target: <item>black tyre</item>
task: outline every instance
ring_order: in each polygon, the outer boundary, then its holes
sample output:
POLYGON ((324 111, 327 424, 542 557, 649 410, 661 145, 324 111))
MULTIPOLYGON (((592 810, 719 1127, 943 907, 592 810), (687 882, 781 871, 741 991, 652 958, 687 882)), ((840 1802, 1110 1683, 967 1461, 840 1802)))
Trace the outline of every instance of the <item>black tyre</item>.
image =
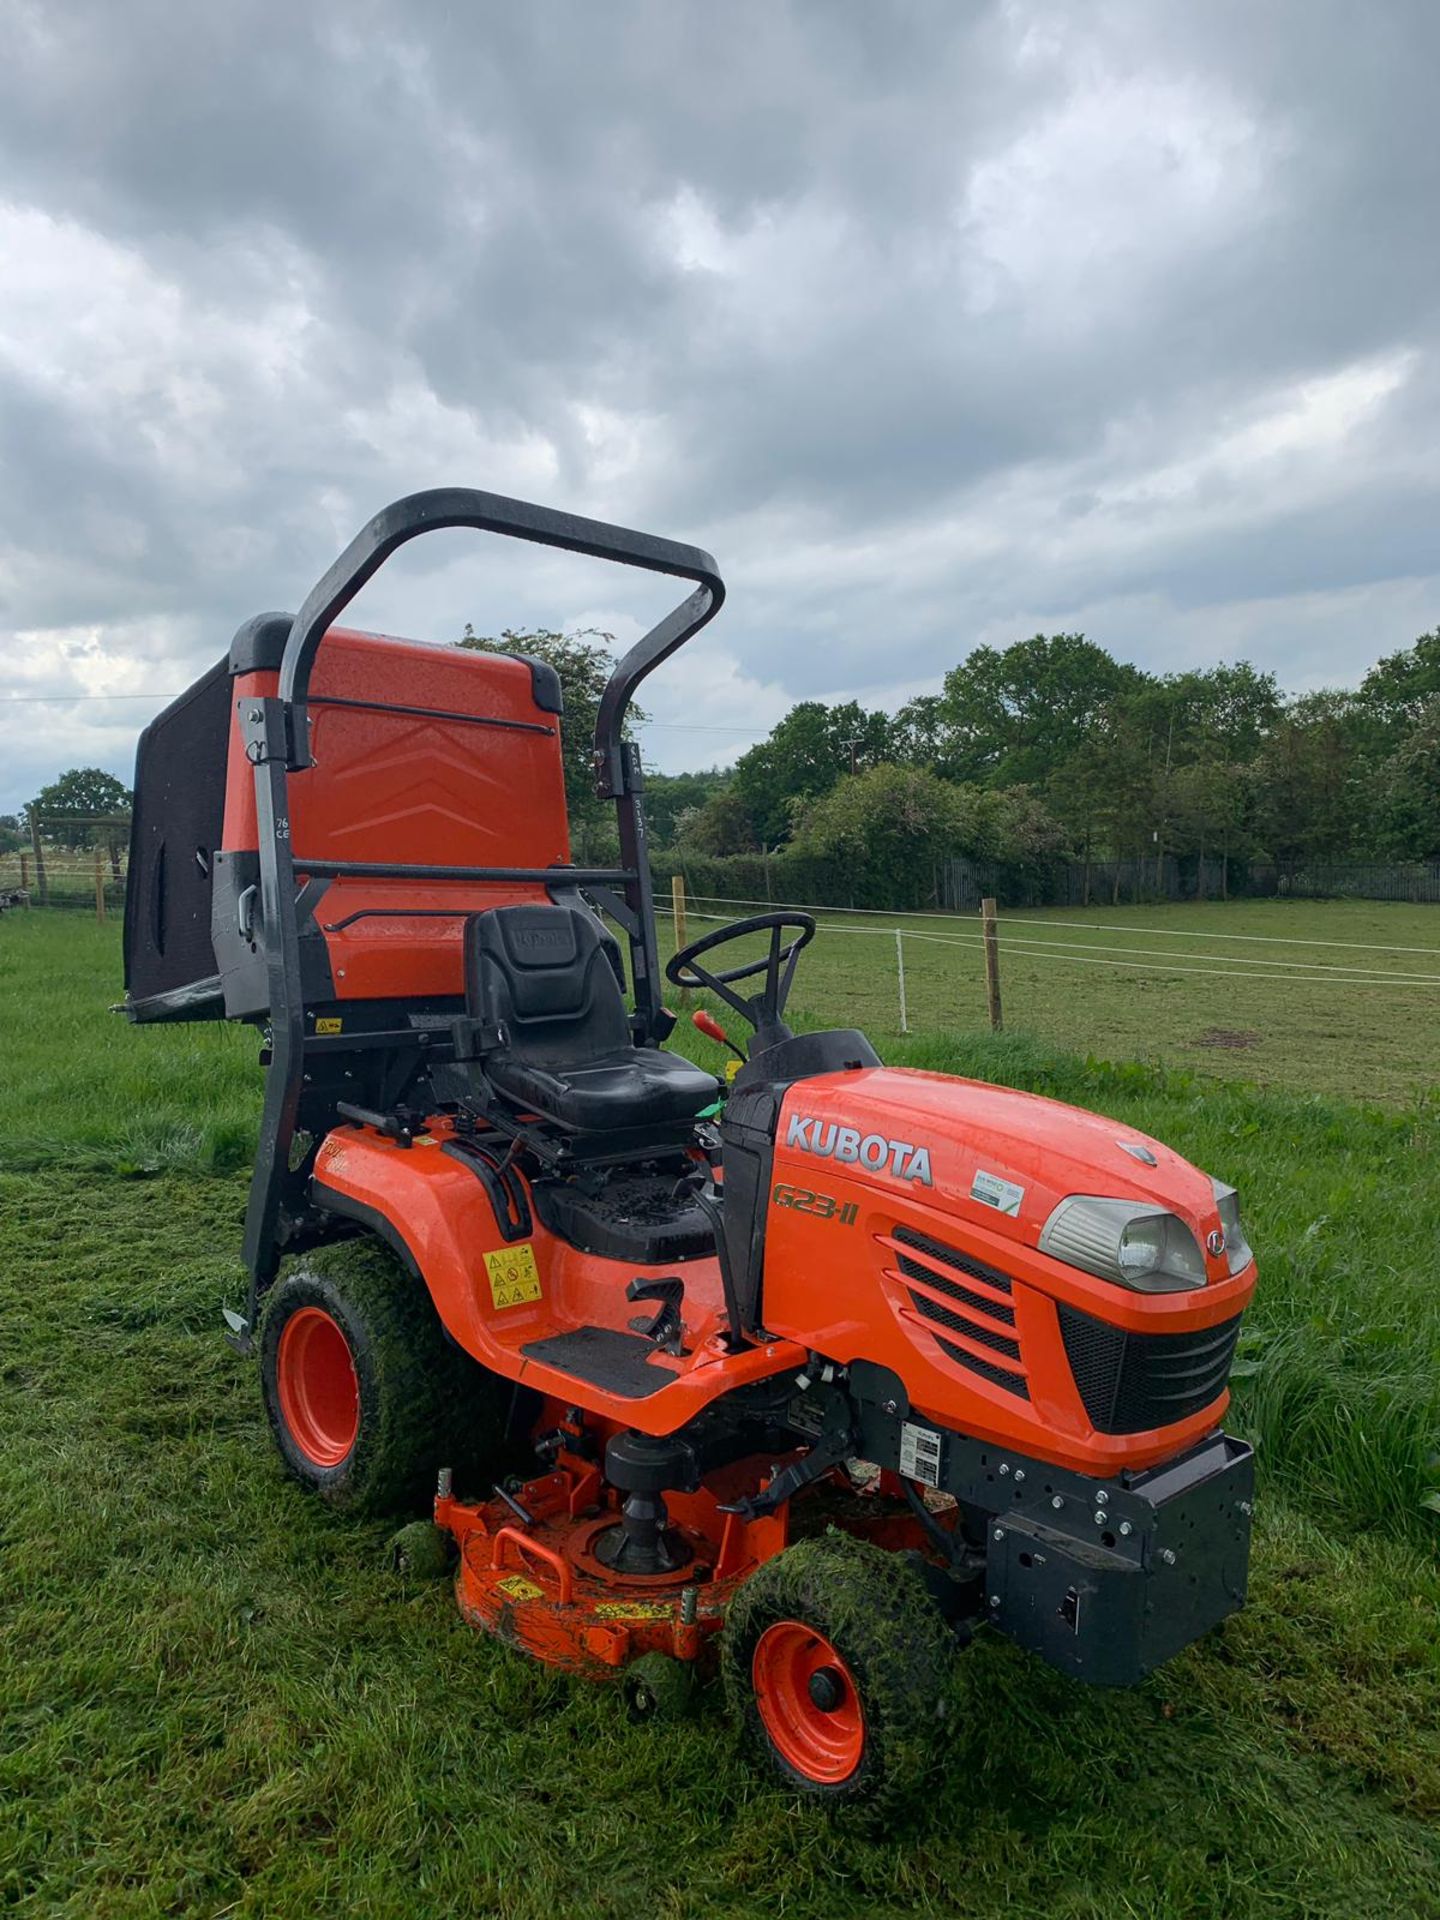
POLYGON ((426 1289, 385 1245, 369 1237, 332 1244, 298 1257, 275 1285, 266 1302, 260 1341, 261 1389, 277 1446, 290 1473, 337 1510, 374 1515, 413 1510, 433 1494, 438 1468, 451 1465, 458 1477, 481 1473, 496 1451, 507 1386, 447 1341, 426 1289))
POLYGON ((784 1781, 800 1793, 834 1803, 862 1803, 879 1813, 897 1811, 920 1790, 936 1758, 952 1680, 956 1644, 918 1574, 902 1557, 844 1535, 830 1534, 801 1541, 763 1565, 734 1599, 722 1638, 721 1663, 728 1704, 784 1781))

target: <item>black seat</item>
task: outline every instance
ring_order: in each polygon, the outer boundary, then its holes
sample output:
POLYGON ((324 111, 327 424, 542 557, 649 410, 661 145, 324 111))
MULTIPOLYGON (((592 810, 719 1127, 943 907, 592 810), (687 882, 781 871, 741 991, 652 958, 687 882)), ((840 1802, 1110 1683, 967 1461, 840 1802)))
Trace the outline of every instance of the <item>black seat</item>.
POLYGON ((465 971, 468 1013, 480 1025, 482 1069, 491 1085, 515 1105, 572 1132, 585 1134, 651 1128, 667 1130, 691 1120, 718 1096, 718 1080, 677 1055, 634 1045, 620 984, 618 951, 598 919, 584 909, 557 905, 519 905, 492 909, 468 917, 465 930, 465 971))

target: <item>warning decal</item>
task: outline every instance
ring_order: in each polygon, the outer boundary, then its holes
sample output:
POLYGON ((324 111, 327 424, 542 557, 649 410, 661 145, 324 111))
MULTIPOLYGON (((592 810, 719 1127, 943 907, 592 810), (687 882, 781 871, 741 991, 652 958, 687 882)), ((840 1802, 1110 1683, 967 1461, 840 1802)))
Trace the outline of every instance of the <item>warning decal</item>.
POLYGON ((496 1582, 496 1590, 515 1601, 527 1601, 542 1598, 542 1590, 538 1585, 519 1574, 512 1574, 496 1582))
POLYGON ((499 1310, 541 1300, 542 1294, 541 1283, 531 1243, 524 1243, 488 1253, 484 1256, 494 1307, 499 1310))

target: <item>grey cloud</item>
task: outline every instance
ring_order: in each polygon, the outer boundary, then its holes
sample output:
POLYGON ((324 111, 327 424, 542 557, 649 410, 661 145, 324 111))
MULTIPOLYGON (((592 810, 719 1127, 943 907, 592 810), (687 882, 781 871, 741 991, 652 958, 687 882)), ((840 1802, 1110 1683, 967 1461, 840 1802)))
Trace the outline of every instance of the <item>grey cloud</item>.
MULTIPOLYGON (((0 649, 38 631, 45 691, 81 685, 74 632, 91 630, 143 680, 197 668, 255 606, 294 602, 367 512, 408 488, 456 480, 539 497, 709 543, 731 575, 732 599, 711 643, 732 665, 725 719, 762 725, 786 697, 925 683, 1008 620, 1077 625, 1088 610, 1154 665, 1212 656, 1204 617, 1297 685, 1314 668, 1303 625, 1326 595, 1326 656, 1364 661, 1412 637, 1371 624, 1413 604, 1395 585, 1434 573, 1439 157, 1430 98, 1440 18, 1420 0, 1358 14, 1334 1, 984 5, 664 4, 471 8, 162 0, 0 0, 0 212, 13 256, 0 292, 0 649), (1215 447, 1285 413, 1287 393, 1391 362, 1404 376, 1286 455, 1263 440, 1220 458, 1215 447)), ((373 589, 364 614, 427 635, 609 608, 622 622, 654 607, 643 585, 444 549, 373 589)), ((42 747, 0 708, 4 807, 63 759, 114 749, 117 720, 56 708, 42 747)), ((656 731, 654 749, 670 765, 708 758, 709 736, 656 731)), ((649 703, 660 719, 687 719, 685 680, 667 677, 649 703)))

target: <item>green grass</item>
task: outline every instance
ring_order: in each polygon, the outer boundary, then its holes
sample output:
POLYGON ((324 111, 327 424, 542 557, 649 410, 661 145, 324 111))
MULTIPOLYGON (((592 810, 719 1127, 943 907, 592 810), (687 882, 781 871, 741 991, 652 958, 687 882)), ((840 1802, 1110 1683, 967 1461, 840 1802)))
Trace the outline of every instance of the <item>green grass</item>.
MULTIPOLYGON (((1368 902, 1252 901, 1220 904, 1003 913, 1000 928, 1002 993, 1006 1025, 1086 1056, 1161 1064, 1288 1090, 1407 1105, 1440 1089, 1440 910, 1434 906, 1368 902), (1351 943, 1307 947, 1307 941, 1351 943)), ((842 1008, 873 1036, 899 1032, 895 928, 903 929, 909 1025, 915 1033, 961 1031, 988 1024, 978 918, 824 913, 818 938, 801 963, 796 1000, 827 1012, 842 1008)), ((706 913, 728 916, 756 910, 705 902, 706 913)), ((691 916, 692 939, 719 923, 691 916)))
POLYGON ((335 1521, 283 1480, 266 1435, 252 1369, 220 1341, 218 1305, 237 1296, 242 1175, 259 1089, 254 1036, 219 1027, 136 1031, 103 1010, 118 993, 116 934, 64 915, 0 920, 0 1031, 7 1096, 0 1119, 0 1902, 21 1915, 451 1915, 1000 1915, 1046 1919, 1440 1914, 1440 1579, 1425 1497, 1439 1424, 1436 1125, 1424 1106, 1367 1107, 1088 1061, 1011 1034, 886 1044, 890 1057, 1035 1086, 1151 1130, 1242 1187, 1263 1267, 1235 1423, 1259 1440, 1262 1487, 1251 1606, 1132 1694, 1094 1693, 999 1643, 980 1642, 959 1666, 953 1735, 937 1791, 903 1831, 875 1836, 797 1805, 745 1763, 714 1698, 680 1730, 632 1730, 611 1692, 558 1679, 464 1627, 443 1587, 404 1588, 383 1566, 384 1529, 335 1521))

